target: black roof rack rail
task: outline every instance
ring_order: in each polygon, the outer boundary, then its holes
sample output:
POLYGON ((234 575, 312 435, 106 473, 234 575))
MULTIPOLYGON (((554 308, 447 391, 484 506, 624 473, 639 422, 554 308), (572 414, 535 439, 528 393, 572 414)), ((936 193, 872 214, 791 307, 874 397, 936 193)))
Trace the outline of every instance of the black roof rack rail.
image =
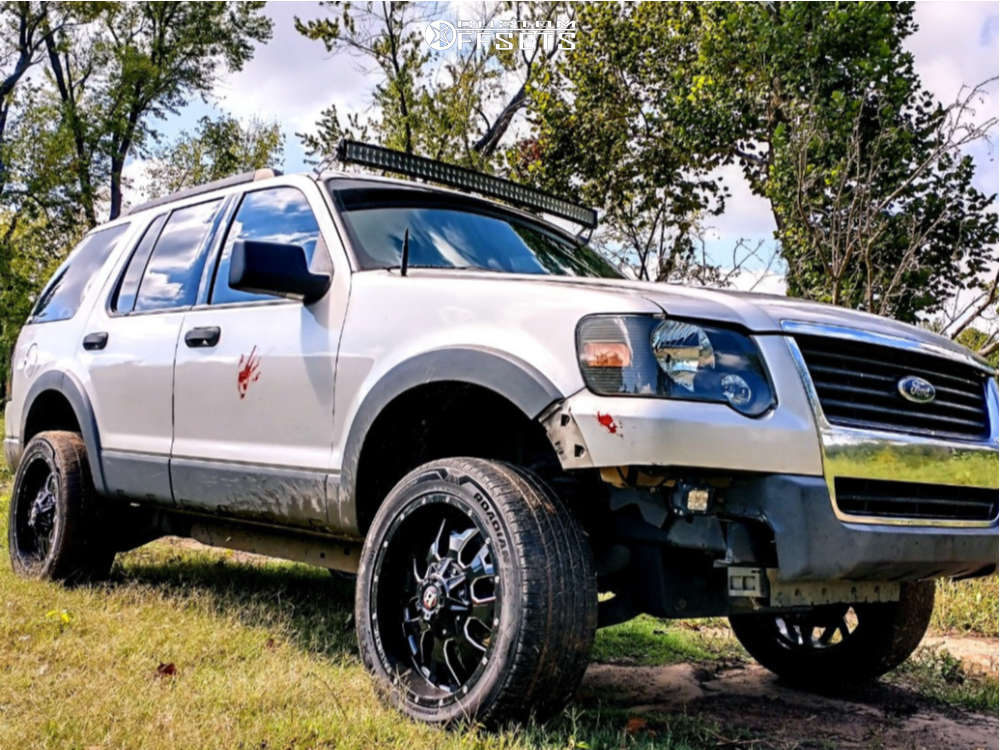
POLYGON ((231 176, 189 188, 183 189, 162 197, 156 198, 133 207, 128 212, 128 216, 133 214, 178 200, 224 188, 274 177, 282 175, 281 171, 268 168, 264 168, 231 176))
POLYGON ((519 206, 538 210, 567 219, 585 228, 592 229, 597 226, 597 212, 592 208, 577 204, 555 195, 508 180, 455 165, 379 146, 346 139, 337 144, 337 157, 340 162, 357 164, 373 168, 419 178, 500 199, 519 206))

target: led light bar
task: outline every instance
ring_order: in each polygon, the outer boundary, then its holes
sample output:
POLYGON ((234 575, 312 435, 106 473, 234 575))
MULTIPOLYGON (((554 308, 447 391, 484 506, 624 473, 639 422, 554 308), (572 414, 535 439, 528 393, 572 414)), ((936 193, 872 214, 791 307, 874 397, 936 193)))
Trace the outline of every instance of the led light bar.
POLYGON ((337 157, 341 162, 358 164, 382 170, 424 179, 503 200, 519 206, 538 210, 567 219, 592 230, 597 224, 597 214, 595 210, 533 188, 462 167, 378 146, 350 140, 343 140, 338 144, 337 157))

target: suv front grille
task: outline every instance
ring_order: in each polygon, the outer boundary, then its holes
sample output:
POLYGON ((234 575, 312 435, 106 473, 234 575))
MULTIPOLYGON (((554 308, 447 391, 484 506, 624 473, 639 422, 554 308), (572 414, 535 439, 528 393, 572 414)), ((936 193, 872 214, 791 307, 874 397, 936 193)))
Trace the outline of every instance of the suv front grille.
POLYGON ((992 489, 837 477, 834 481, 836 504, 840 511, 849 515, 927 520, 991 521, 998 516, 998 490, 992 489))
POLYGON ((968 439, 980 438, 989 433, 985 391, 986 373, 970 365, 920 352, 829 337, 799 335, 795 338, 807 366, 825 416, 831 424, 912 433, 929 436, 968 439), (913 403, 903 398, 898 391, 898 382, 910 375, 921 377, 935 387, 936 395, 930 403, 913 403))

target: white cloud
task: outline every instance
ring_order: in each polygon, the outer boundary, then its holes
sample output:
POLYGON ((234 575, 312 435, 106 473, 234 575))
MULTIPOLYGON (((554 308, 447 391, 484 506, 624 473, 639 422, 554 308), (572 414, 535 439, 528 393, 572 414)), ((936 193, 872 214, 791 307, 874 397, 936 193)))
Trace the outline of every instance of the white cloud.
POLYGON ((715 179, 721 177, 725 185, 729 187, 730 195, 726 201, 726 210, 721 216, 706 218, 706 236, 709 240, 732 244, 741 238, 771 237, 775 227, 769 203, 765 198, 753 194, 739 165, 731 164, 715 170, 711 176, 715 179))
MULTIPOLYGON (((915 19, 919 27, 918 31, 907 40, 907 47, 914 55, 914 67, 924 85, 941 102, 952 103, 964 87, 971 87, 997 76, 1000 71, 1000 53, 998 49, 998 5, 994 2, 920 2, 915 5, 915 19)), ((1000 177, 996 168, 995 153, 998 130, 994 125, 991 135, 993 146, 979 143, 967 149, 975 160, 977 168, 976 182, 978 187, 989 194, 997 193, 1000 188, 1000 177)), ((1000 88, 995 80, 986 89, 984 99, 977 105, 976 118, 979 122, 997 115, 1000 110, 1000 88)))
POLYGON ((785 275, 775 272, 759 272, 744 270, 734 276, 730 281, 732 289, 739 291, 750 291, 785 296, 787 288, 785 275))
POLYGON ((305 20, 338 14, 339 10, 305 2, 268 3, 267 12, 274 22, 273 38, 265 45, 259 47, 254 57, 241 71, 224 76, 213 91, 221 107, 242 118, 255 117, 279 120, 289 132, 311 129, 322 109, 334 102, 343 108, 358 109, 366 99, 375 78, 361 69, 356 58, 343 54, 331 55, 321 42, 308 39, 294 29, 294 18, 298 16, 305 20))

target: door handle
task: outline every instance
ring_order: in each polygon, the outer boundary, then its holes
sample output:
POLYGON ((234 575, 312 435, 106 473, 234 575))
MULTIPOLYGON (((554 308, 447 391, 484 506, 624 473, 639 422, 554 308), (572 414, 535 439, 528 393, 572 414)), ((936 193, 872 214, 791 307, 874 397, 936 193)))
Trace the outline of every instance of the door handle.
POLYGON ((193 348, 202 347, 212 347, 216 345, 220 339, 221 333, 220 327, 216 326, 208 326, 206 327, 195 327, 186 332, 184 337, 186 345, 193 348))
POLYGON ((82 344, 84 349, 90 351, 104 349, 108 341, 109 333, 101 331, 103 332, 92 332, 84 336, 82 344))

